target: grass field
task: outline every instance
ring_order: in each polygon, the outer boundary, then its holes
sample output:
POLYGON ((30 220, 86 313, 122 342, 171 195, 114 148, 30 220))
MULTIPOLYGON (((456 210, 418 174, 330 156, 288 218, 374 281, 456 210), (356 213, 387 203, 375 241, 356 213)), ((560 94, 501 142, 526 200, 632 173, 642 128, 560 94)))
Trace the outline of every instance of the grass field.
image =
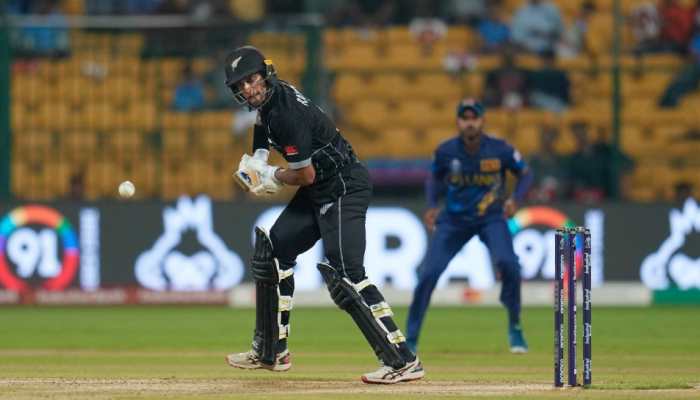
MULTIPOLYGON (((428 374, 423 381, 386 386, 364 385, 359 380, 359 374, 377 368, 376 360, 347 315, 335 309, 295 309, 292 319, 291 347, 294 366, 288 373, 235 370, 224 363, 225 353, 249 349, 254 311, 204 307, 118 308, 0 308, 0 399, 144 399, 148 398, 201 399, 393 399, 494 398, 544 399, 555 398, 599 399, 700 399, 700 309, 696 307, 596 308, 593 317, 593 389, 552 389, 552 311, 548 308, 524 309, 524 326, 531 349, 530 354, 518 356, 508 354, 506 347, 504 310, 494 308, 435 308, 429 312, 420 353, 428 374)), ((397 319, 404 325, 405 309, 397 309, 397 319)))

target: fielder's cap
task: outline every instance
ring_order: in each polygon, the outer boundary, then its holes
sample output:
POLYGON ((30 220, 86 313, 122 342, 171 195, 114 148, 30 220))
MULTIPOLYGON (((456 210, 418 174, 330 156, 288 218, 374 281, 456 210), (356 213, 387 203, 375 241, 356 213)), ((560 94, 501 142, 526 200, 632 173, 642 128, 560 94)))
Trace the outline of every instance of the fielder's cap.
POLYGON ((456 110, 457 116, 460 117, 464 114, 465 111, 470 110, 478 117, 483 117, 485 110, 482 104, 478 101, 472 98, 465 98, 458 103, 456 110))

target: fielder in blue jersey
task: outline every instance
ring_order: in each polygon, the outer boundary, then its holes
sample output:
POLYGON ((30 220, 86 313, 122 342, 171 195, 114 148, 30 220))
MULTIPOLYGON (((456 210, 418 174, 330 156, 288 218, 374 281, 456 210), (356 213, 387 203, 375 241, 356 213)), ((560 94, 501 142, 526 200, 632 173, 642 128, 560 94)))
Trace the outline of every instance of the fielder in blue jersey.
POLYGON ((431 176, 426 185, 428 207, 424 219, 428 229, 434 233, 421 270, 410 308, 407 325, 407 343, 415 352, 423 321, 434 289, 439 278, 451 260, 474 235, 478 235, 482 242, 488 247, 492 262, 500 273, 502 284, 500 299, 507 309, 509 322, 508 335, 511 353, 525 353, 528 349, 520 323, 521 299, 521 268, 513 249, 512 238, 505 219, 514 214, 532 182, 532 176, 518 151, 503 140, 490 136, 483 132, 484 118, 484 107, 477 100, 465 99, 457 105, 457 121, 458 135, 442 143, 435 151, 431 176), (518 179, 512 196, 505 198, 505 171, 511 171, 518 179), (444 207, 439 208, 439 199, 445 197, 444 207))

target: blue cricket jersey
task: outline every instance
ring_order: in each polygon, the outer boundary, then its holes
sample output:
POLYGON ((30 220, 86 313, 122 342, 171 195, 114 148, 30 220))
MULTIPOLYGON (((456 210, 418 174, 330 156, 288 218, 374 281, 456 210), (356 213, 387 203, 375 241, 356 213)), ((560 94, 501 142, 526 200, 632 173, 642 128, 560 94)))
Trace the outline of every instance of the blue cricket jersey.
MULTIPOLYGON (((519 152, 503 140, 484 134, 483 133, 478 153, 472 155, 468 154, 460 135, 443 142, 435 151, 432 167, 432 179, 436 187, 431 196, 431 189, 428 190, 428 200, 430 208, 437 206, 438 196, 444 194, 446 198, 445 206, 437 221, 442 221, 475 223, 488 221, 495 218, 503 218, 503 203, 505 199, 505 178, 506 170, 510 170, 519 177, 526 169, 526 165, 519 152)), ((520 178, 515 195, 517 202, 521 201, 526 187, 519 190, 523 186, 530 186, 520 178)))

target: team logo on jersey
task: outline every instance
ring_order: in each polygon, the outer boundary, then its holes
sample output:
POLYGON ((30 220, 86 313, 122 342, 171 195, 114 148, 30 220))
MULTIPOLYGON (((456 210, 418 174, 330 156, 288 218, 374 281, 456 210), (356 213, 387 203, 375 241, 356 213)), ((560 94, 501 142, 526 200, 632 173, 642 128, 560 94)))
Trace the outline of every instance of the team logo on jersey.
POLYGON ((501 163, 500 159, 494 158, 490 159, 484 159, 480 161, 480 170, 483 172, 495 172, 500 171, 501 167, 501 163))
POLYGON ((299 155, 298 149, 296 146, 292 145, 289 145, 284 147, 284 151, 287 156, 299 155))

